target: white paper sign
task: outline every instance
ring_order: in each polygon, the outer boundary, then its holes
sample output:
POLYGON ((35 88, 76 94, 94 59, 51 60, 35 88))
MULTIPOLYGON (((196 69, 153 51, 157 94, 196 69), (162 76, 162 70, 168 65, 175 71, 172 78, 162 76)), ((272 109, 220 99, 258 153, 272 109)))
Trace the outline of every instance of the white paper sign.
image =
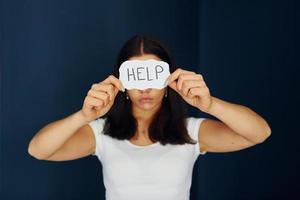
POLYGON ((143 90, 148 88, 152 88, 161 89, 165 87, 164 84, 166 80, 170 74, 169 68, 169 64, 163 61, 159 61, 152 59, 147 60, 128 60, 122 63, 119 69, 119 78, 126 89, 139 89, 143 90))

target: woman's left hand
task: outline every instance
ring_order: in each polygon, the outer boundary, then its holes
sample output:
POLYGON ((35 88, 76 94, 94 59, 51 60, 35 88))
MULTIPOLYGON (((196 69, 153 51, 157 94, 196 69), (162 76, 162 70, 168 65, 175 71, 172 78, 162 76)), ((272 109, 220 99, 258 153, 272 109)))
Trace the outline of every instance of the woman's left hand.
POLYGON ((199 109, 204 112, 207 112, 210 108, 212 104, 212 98, 209 90, 205 83, 205 82, 201 74, 196 74, 195 72, 184 70, 180 68, 179 68, 173 72, 166 80, 169 87, 170 87, 182 96, 183 99, 189 104, 199 109))

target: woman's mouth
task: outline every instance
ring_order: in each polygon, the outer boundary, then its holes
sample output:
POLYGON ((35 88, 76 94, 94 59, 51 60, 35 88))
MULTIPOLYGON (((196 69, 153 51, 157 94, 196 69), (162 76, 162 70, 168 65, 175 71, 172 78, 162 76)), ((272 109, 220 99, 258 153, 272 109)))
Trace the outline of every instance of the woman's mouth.
POLYGON ((148 97, 142 97, 144 98, 141 98, 140 97, 139 102, 143 103, 147 103, 152 102, 153 99, 148 97))

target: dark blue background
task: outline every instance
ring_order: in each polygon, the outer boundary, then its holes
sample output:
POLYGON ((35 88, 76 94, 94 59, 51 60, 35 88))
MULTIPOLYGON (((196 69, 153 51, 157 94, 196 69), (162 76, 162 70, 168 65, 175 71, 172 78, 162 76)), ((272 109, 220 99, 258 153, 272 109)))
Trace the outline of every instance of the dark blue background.
MULTIPOLYGON (((177 0, 169 1, 123 1, 119 0, 105 1, 44 0, 1 1, 1 175, 1 200, 38 199, 48 200, 85 199, 104 199, 104 186, 102 181, 101 164, 96 157, 91 156, 73 161, 60 162, 38 161, 26 153, 29 142, 36 132, 46 124, 65 117, 77 111, 81 108, 85 95, 93 83, 102 81, 110 74, 121 46, 130 37, 137 33, 149 33, 158 38, 170 49, 180 67, 202 74, 210 90, 212 95, 227 101, 247 106, 265 118, 272 128, 272 135, 263 143, 241 151, 226 153, 208 153, 198 159, 194 169, 191 199, 219 200, 288 199, 299 190, 299 135, 297 115, 299 85, 296 80, 299 57, 296 58, 296 31, 299 35, 295 19, 299 17, 299 6, 295 1, 258 1, 181 1, 177 0)), ((192 116, 215 118, 206 114, 189 107, 189 112, 192 116)))

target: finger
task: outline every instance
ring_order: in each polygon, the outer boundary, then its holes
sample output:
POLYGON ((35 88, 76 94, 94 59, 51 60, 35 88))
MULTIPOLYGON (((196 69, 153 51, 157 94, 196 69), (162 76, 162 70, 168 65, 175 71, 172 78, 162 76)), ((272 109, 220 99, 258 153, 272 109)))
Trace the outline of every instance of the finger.
POLYGON ((110 97, 110 101, 112 101, 115 97, 118 91, 118 89, 114 86, 112 85, 114 84, 110 84, 101 82, 101 83, 93 85, 92 88, 94 90, 106 92, 108 93, 110 97))
POLYGON ((197 87, 193 88, 190 88, 189 93, 188 91, 188 96, 194 97, 197 96, 201 97, 203 96, 207 96, 205 95, 209 94, 209 90, 208 87, 197 87))
POLYGON ((195 72, 193 72, 181 69, 182 68, 179 68, 177 69, 171 74, 169 76, 166 80, 166 83, 169 84, 171 83, 178 78, 179 75, 183 73, 188 74, 195 74, 195 72))
POLYGON ((111 98, 109 94, 104 91, 99 91, 91 89, 90 91, 89 89, 88 95, 104 101, 104 105, 108 105, 106 104, 109 103, 110 99, 111 98))
POLYGON ((118 88, 114 87, 112 84, 108 84, 107 87, 106 89, 105 87, 105 92, 107 92, 110 98, 108 99, 111 101, 113 101, 115 97, 118 92, 118 88))
POLYGON ((124 92, 124 88, 122 83, 119 79, 112 75, 111 75, 102 82, 106 83, 110 83, 112 84, 119 89, 119 90, 124 92))
POLYGON ((206 87, 206 85, 204 81, 200 80, 185 80, 183 83, 183 85, 181 89, 182 90, 180 90, 183 95, 187 95, 189 91, 190 88, 197 87, 206 87))
POLYGON ((176 85, 176 81, 173 81, 173 82, 169 84, 169 87, 176 91, 180 96, 184 97, 184 96, 181 91, 178 90, 176 85))
POLYGON ((103 101, 103 104, 104 106, 107 105, 108 101, 109 103, 109 95, 105 92, 95 91, 91 90, 88 92, 88 96, 90 96, 99 100, 103 101))
POLYGON ((178 90, 181 90, 182 89, 182 85, 185 80, 203 80, 202 76, 199 74, 180 74, 178 79, 177 84, 178 90))
POLYGON ((102 108, 98 107, 95 107, 96 110, 100 110, 102 108))
POLYGON ((91 96, 87 96, 86 98, 87 104, 89 107, 96 107, 103 106, 104 103, 103 100, 101 100, 91 96))
POLYGON ((168 84, 172 82, 177 79, 180 74, 195 74, 195 73, 190 71, 184 70, 180 68, 177 69, 171 74, 169 76, 166 80, 166 81, 168 84))
POLYGON ((201 91, 200 87, 193 87, 195 88, 190 88, 187 96, 190 98, 194 98, 196 96, 200 96, 198 95, 202 92, 201 91))
POLYGON ((176 91, 178 93, 179 93, 181 92, 177 89, 176 82, 173 82, 169 84, 169 87, 176 91))

